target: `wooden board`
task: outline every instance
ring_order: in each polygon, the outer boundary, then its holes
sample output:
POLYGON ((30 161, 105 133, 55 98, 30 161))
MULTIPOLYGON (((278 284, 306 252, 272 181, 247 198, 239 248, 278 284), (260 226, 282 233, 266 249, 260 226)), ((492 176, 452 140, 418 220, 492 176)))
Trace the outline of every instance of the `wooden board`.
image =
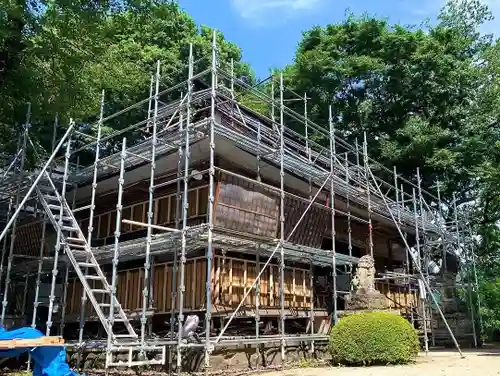
POLYGON ((57 337, 41 337, 34 339, 22 339, 4 340, 0 340, 0 349, 26 348, 46 346, 59 346, 65 343, 63 338, 57 337))

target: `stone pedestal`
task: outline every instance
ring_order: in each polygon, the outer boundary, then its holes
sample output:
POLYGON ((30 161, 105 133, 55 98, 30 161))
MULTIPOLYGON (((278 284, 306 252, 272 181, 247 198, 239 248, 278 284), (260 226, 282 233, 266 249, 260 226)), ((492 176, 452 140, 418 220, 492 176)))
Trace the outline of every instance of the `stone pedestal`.
POLYGON ((369 255, 366 255, 360 258, 356 272, 356 273, 353 279, 352 293, 346 297, 345 301, 347 310, 384 310, 388 308, 388 303, 384 295, 375 289, 374 280, 375 282, 375 267, 373 258, 369 255))
POLYGON ((376 290, 375 289, 366 291, 363 289, 358 289, 355 293, 351 294, 346 297, 346 310, 386 310, 388 307, 388 303, 386 297, 376 290))

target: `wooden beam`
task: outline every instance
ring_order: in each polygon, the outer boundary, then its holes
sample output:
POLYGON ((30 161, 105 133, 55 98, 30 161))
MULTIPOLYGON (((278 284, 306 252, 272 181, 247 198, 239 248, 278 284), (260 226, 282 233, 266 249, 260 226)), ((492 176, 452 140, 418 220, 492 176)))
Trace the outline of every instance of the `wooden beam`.
POLYGON ((22 339, 4 340, 0 340, 0 349, 26 348, 34 347, 49 346, 59 346, 64 344, 64 339, 57 337, 42 337, 34 339, 22 339))

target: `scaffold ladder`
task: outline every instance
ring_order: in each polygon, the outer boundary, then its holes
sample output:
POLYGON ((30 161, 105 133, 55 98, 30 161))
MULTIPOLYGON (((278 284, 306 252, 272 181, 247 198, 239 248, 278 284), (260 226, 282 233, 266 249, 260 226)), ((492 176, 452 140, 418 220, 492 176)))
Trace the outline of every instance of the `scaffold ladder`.
POLYGON ((49 220, 60 235, 60 241, 61 247, 75 270, 88 298, 108 335, 112 338, 113 342, 122 341, 136 341, 138 337, 125 313, 117 299, 115 294, 107 280, 65 198, 58 191, 48 172, 44 172, 44 176, 36 187, 37 194, 49 220), (115 334, 113 328, 116 323, 124 324, 127 334, 115 334), (114 310, 113 315, 108 314, 110 309, 114 310))

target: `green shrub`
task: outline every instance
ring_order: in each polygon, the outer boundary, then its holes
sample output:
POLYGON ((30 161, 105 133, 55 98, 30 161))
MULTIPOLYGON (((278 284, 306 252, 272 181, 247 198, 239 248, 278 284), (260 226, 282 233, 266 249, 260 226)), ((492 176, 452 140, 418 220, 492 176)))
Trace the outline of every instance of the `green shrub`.
POLYGON ((399 315, 385 312, 365 312, 347 316, 339 321, 332 329, 329 342, 329 347, 334 363, 348 365, 365 365, 405 364, 410 362, 419 354, 419 339, 416 331, 410 323, 399 315))

